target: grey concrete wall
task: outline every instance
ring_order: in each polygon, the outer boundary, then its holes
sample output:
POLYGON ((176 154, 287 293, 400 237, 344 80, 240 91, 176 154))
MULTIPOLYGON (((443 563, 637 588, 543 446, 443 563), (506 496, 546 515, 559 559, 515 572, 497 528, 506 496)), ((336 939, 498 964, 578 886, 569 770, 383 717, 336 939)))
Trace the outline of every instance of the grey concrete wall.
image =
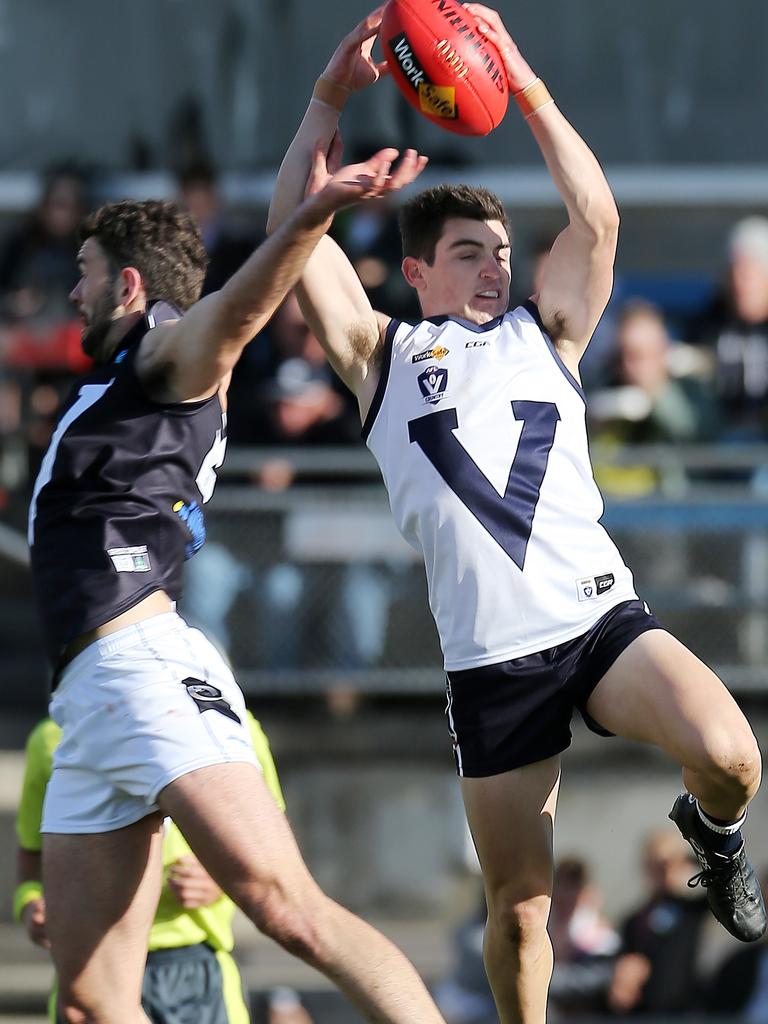
MULTIPOLYGON (((331 6, 298 0, 135 0, 130 5, 92 0, 0 0, 0 90, 3 131, 0 140, 0 167, 30 167, 77 152, 83 159, 113 167, 127 165, 140 138, 156 166, 165 166, 182 156, 168 129, 186 98, 195 97, 204 118, 203 135, 213 155, 229 168, 276 163, 291 136, 313 82, 341 34, 365 14, 370 5, 364 0, 336 0, 331 6)), ((516 4, 503 0, 498 5, 525 53, 605 162, 760 162, 768 159, 768 138, 762 128, 768 84, 768 69, 763 58, 768 40, 768 10, 761 0, 739 0, 736 9, 712 0, 652 0, 634 5, 603 0, 539 0, 516 4)), ((376 136, 399 142, 402 136, 436 154, 446 147, 476 163, 538 162, 537 151, 516 115, 485 141, 463 142, 410 115, 388 83, 355 102, 346 120, 348 143, 376 136)))

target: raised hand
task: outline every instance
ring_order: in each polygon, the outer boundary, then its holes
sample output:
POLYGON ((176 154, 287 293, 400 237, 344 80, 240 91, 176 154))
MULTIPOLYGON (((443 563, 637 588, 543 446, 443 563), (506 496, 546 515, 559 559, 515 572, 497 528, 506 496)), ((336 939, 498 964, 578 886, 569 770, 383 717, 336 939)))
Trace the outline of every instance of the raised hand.
POLYGON ((379 31, 385 4, 383 4, 364 19, 341 41, 321 76, 353 93, 377 81, 388 70, 386 61, 376 61, 372 55, 372 49, 379 31))
POLYGON ((222 891, 195 857, 188 854, 177 859, 168 869, 167 884, 181 906, 186 909, 193 909, 210 905, 218 900, 222 896, 222 891))
POLYGON ((24 906, 21 915, 21 921, 31 941, 45 949, 50 949, 50 942, 47 935, 45 905, 44 899, 40 898, 31 901, 24 906))
POLYGON ((535 76, 529 65, 520 53, 497 11, 482 4, 469 2, 463 7, 476 18, 481 32, 497 49, 503 61, 511 92, 515 94, 531 84, 535 76))
POLYGON ((366 161, 356 164, 339 167, 341 159, 341 141, 338 134, 333 138, 328 154, 321 145, 316 146, 313 156, 313 164, 307 186, 307 192, 328 216, 345 207, 363 200, 379 198, 397 191, 413 182, 426 166, 428 159, 413 149, 407 149, 395 171, 391 173, 392 165, 399 155, 399 150, 388 148, 380 150, 366 161))

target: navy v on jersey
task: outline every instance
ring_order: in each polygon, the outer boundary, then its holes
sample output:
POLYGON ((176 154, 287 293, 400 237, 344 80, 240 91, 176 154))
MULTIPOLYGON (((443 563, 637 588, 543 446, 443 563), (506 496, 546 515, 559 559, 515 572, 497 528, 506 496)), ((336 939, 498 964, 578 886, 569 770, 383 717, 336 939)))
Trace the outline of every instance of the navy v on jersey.
POLYGON ((406 540, 424 554, 430 602, 448 670, 461 670, 501 662, 545 650, 583 634, 614 605, 636 597, 630 572, 601 524, 603 503, 593 477, 589 455, 583 393, 542 328, 532 302, 483 326, 450 317, 432 317, 414 325, 393 321, 388 330, 381 378, 363 433, 381 469, 395 519, 406 540))
POLYGON ((121 614, 153 592, 164 590, 173 601, 181 596, 183 562, 201 546, 206 536, 202 506, 211 496, 226 448, 226 419, 217 395, 197 403, 162 405, 146 397, 135 370, 136 352, 148 324, 143 320, 130 331, 109 364, 96 367, 77 382, 65 404, 37 478, 30 507, 28 533, 35 590, 49 653, 55 666, 69 641, 121 614))

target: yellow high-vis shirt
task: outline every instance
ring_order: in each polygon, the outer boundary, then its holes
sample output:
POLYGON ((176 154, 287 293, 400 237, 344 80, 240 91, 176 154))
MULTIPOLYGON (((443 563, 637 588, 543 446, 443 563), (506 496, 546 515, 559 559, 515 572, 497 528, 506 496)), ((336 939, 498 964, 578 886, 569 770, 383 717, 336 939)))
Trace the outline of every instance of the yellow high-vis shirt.
MULTIPOLYGON (((249 1018, 240 991, 240 981, 237 969, 229 954, 234 944, 232 925, 235 907, 229 897, 223 895, 211 905, 193 909, 183 909, 167 884, 168 870, 181 857, 193 853, 175 823, 167 819, 162 851, 164 881, 155 918, 150 932, 148 950, 168 949, 205 943, 217 952, 221 967, 230 1024, 247 1024, 249 1018)), ((51 775, 53 755, 61 737, 61 730, 52 719, 46 718, 33 729, 26 743, 26 762, 21 795, 16 818, 16 828, 19 845, 26 850, 37 852, 42 849, 41 822, 45 791, 51 775)), ((285 804, 268 740, 259 723, 248 711, 247 722, 253 747, 263 771, 265 782, 281 810, 285 810, 285 804)))

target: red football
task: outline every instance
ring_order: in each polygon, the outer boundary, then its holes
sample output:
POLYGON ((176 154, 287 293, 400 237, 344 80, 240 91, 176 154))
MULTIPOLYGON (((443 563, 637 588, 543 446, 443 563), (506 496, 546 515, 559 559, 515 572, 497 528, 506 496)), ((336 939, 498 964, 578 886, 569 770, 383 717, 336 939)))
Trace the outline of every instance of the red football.
POLYGON ((499 125, 506 112, 509 88, 502 61, 496 47, 484 37, 477 27, 476 20, 457 0, 390 0, 384 12, 379 36, 392 77, 408 102, 432 122, 447 130, 466 135, 485 135, 499 125))

